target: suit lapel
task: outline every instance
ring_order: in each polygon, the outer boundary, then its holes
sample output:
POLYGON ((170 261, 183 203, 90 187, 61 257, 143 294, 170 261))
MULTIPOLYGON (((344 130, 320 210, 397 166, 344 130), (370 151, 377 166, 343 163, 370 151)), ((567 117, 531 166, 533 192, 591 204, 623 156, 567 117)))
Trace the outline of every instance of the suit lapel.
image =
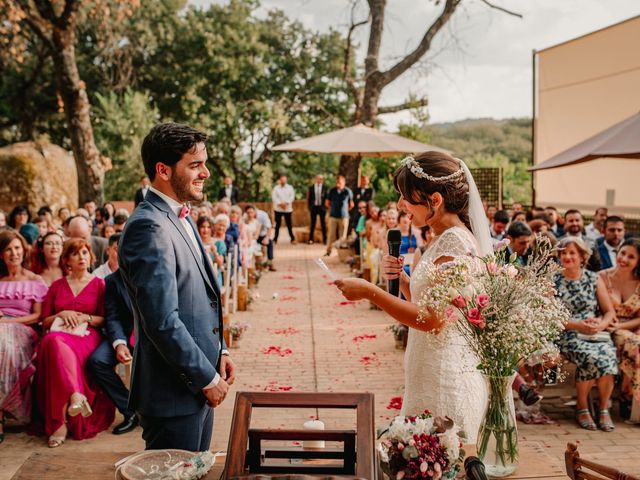
MULTIPOLYGON (((147 193, 146 199, 155 206, 166 213, 168 218, 173 224, 184 240, 192 254, 202 276, 210 290, 219 297, 218 289, 214 288, 205 270, 204 261, 203 263, 204 257, 200 258, 184 226, 165 201, 151 191, 147 193)), ((201 249, 202 249, 198 233, 197 235, 194 229, 194 234, 201 249)), ((188 215, 187 220, 193 222, 188 215)), ((189 225, 193 225, 193 223, 189 223, 189 225)))

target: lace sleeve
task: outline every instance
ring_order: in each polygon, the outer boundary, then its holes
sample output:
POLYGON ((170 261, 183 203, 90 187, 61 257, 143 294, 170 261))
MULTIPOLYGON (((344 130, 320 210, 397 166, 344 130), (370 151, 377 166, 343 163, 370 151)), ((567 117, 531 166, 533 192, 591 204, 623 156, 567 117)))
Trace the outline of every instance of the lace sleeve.
POLYGON ((433 247, 433 251, 430 254, 431 262, 436 263, 440 257, 455 257, 464 256, 470 253, 476 254, 476 249, 468 235, 465 235, 466 231, 455 228, 453 228, 444 232, 433 247))

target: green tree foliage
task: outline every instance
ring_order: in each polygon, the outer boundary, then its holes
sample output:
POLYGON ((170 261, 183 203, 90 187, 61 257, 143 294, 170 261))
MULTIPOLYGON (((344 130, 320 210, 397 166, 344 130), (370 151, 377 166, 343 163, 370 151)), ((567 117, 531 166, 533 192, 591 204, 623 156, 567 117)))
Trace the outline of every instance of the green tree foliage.
POLYGON ((158 120, 159 115, 156 109, 152 107, 148 99, 148 94, 137 92, 128 89, 122 94, 111 92, 103 95, 98 92, 94 106, 94 117, 93 121, 99 150, 110 153, 113 168, 107 172, 105 179, 105 197, 115 199, 133 199, 135 191, 138 186, 137 180, 145 173, 140 158, 140 152, 142 141, 149 130, 158 120))

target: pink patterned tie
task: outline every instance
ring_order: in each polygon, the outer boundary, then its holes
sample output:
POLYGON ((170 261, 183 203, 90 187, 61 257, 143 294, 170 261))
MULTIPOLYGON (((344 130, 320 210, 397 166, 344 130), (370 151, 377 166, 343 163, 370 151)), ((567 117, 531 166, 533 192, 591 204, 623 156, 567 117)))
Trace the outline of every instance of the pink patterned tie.
POLYGON ((190 213, 190 209, 188 205, 184 205, 181 209, 180 213, 179 214, 179 218, 182 219, 186 218, 189 214, 190 213))

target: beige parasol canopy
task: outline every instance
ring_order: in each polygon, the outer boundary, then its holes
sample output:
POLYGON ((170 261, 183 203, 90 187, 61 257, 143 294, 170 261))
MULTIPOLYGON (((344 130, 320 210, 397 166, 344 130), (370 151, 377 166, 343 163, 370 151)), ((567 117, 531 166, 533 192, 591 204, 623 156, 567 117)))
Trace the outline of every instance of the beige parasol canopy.
POLYGON ((444 149, 402 137, 398 135, 385 132, 360 124, 355 126, 316 136, 276 146, 271 150, 278 151, 307 152, 337 154, 354 156, 389 157, 410 153, 429 151, 435 151, 451 153, 444 149))
POLYGON ((539 164, 529 168, 530 171, 556 168, 576 164, 603 157, 640 159, 640 112, 608 128, 539 164))

